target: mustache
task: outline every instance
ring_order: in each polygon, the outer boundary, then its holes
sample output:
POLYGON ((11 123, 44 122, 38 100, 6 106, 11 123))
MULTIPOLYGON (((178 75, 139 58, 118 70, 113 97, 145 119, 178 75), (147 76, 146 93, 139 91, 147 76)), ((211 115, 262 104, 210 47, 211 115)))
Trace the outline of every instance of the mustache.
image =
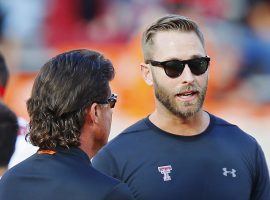
POLYGON ((188 86, 184 86, 180 88, 177 90, 177 94, 189 91, 195 91, 200 92, 201 91, 200 87, 199 87, 195 85, 186 85, 188 86))

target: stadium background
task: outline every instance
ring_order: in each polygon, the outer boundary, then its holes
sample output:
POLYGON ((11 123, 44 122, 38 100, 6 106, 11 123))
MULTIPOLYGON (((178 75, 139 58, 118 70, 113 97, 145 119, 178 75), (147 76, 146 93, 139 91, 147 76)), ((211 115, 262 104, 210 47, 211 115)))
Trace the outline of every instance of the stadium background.
POLYGON ((29 97, 32 85, 37 72, 44 63, 51 57, 61 52, 76 48, 84 48, 93 49, 101 52, 112 61, 116 69, 116 77, 112 84, 113 91, 119 95, 119 100, 114 111, 112 128, 110 139, 114 137, 122 130, 139 119, 148 115, 154 109, 152 89, 146 85, 141 78, 139 65, 142 60, 140 45, 140 35, 145 26, 158 17, 168 13, 174 13, 188 16, 199 23, 205 36, 207 50, 212 60, 210 68, 210 79, 205 109, 239 126, 257 139, 265 151, 266 159, 270 164, 270 1, 266 0, 139 0, 30 0, 26 1, 16 0, 0 0, 0 49, 6 59, 11 72, 11 78, 4 101, 20 116, 28 120, 25 102, 29 97))

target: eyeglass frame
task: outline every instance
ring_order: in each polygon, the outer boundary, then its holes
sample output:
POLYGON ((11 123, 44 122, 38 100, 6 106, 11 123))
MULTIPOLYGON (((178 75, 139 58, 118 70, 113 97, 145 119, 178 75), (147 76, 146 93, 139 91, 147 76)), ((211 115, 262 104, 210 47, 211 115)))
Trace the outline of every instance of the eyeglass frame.
POLYGON ((199 74, 198 75, 193 73, 193 72, 191 73, 197 76, 201 75, 205 73, 209 67, 210 63, 210 58, 209 56, 205 56, 203 57, 195 58, 187 60, 180 60, 174 59, 160 62, 160 61, 151 60, 147 60, 146 63, 146 64, 150 64, 155 67, 159 67, 163 68, 166 75, 171 78, 176 78, 180 76, 182 75, 180 74, 182 74, 186 64, 187 64, 191 71, 192 71, 192 70, 189 65, 190 62, 194 60, 203 58, 207 62, 207 66, 205 71, 203 73, 199 74), (184 66, 181 72, 182 73, 180 73, 176 76, 172 76, 168 75, 167 70, 164 68, 169 68, 165 65, 167 62, 171 62, 172 61, 177 61, 184 64, 182 65, 184 66))
POLYGON ((106 101, 102 102, 96 102, 99 104, 109 104, 110 108, 114 108, 116 103, 117 103, 117 99, 118 95, 114 93, 111 94, 111 95, 106 101))

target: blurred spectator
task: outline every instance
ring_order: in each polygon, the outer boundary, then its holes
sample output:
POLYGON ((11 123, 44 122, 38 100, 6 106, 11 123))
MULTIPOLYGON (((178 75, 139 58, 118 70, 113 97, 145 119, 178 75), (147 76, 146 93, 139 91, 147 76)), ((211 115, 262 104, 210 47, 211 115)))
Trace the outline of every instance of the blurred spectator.
POLYGON ((0 42, 1 42, 3 35, 3 27, 4 15, 4 11, 2 6, 0 3, 0 42))
MULTIPOLYGON (((25 138, 27 130, 27 122, 23 119, 19 117, 17 118, 19 126, 18 134, 17 138, 15 151, 10 161, 9 166, 10 167, 11 167, 27 158, 28 157, 36 152, 37 148, 31 145, 30 143, 26 142, 25 138)), ((5 91, 9 77, 9 73, 3 56, 0 53, 0 101, 2 101, 5 91)))
POLYGON ((2 103, 0 101, 0 178, 8 168, 8 164, 15 149, 16 137, 17 137, 18 125, 16 115, 6 106, 2 103))
POLYGON ((202 11, 205 15, 208 15, 214 17, 223 17, 222 15, 224 11, 228 5, 228 1, 216 0, 164 0, 164 2, 166 6, 172 12, 178 12, 179 9, 183 9, 186 8, 190 9, 191 8, 194 10, 198 10, 202 11))
POLYGON ((269 91, 270 79, 270 26, 270 2, 261 2, 252 7, 247 16, 247 28, 246 28, 243 36, 241 69, 239 73, 239 77, 243 82, 241 89, 243 95, 250 100, 262 104, 266 104, 270 103, 270 93, 265 91, 269 91))
POLYGON ((2 8, 4 16, 3 25, 4 37, 18 40, 24 43, 31 43, 40 41, 40 37, 42 34, 42 29, 41 29, 43 17, 44 12, 43 11, 45 4, 46 0, 28 0, 27 3, 23 1, 19 0, 0 0, 0 4, 2 8))
POLYGON ((28 71, 37 66, 41 66, 44 60, 47 60, 46 52, 44 52, 43 42, 44 32, 43 28, 44 26, 43 21, 45 14, 47 0, 29 0, 25 2, 18 0, 0 0, 0 7, 2 10, 2 31, 1 50, 5 56, 9 67, 10 67, 11 72, 15 72, 26 69, 28 71), (35 59, 31 59, 34 57, 35 59))
POLYGON ((88 24, 92 22, 96 18, 100 17, 104 13, 105 5, 105 1, 101 0, 55 0, 53 1, 49 1, 48 5, 48 9, 46 14, 45 27, 45 38, 47 45, 52 46, 59 46, 74 43, 84 42, 89 40, 87 33, 87 28, 88 24))
POLYGON ((6 66, 5 61, 2 55, 0 53, 0 100, 2 99, 5 93, 5 91, 7 84, 9 76, 9 72, 6 66))
POLYGON ((161 0, 142 1, 128 0, 113 0, 109 1, 103 0, 54 0, 49 3, 48 8, 49 12, 47 13, 46 26, 46 41, 49 46, 64 46, 70 44, 83 44, 87 43, 90 44, 94 43, 103 44, 112 43, 116 44, 128 42, 132 35, 141 17, 141 14, 152 9, 153 12, 156 7, 158 7, 161 0))

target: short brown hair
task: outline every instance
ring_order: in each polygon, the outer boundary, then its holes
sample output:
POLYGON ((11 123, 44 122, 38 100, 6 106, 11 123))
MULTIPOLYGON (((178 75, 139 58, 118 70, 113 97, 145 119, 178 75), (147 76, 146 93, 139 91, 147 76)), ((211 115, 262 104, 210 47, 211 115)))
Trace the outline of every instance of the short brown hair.
POLYGON ((193 31, 197 34, 204 47, 204 38, 202 33, 199 28, 199 27, 195 22, 188 18, 184 16, 178 15, 167 15, 159 19, 149 26, 143 34, 142 39, 142 46, 144 57, 145 61, 146 60, 150 59, 149 51, 148 50, 148 46, 151 46, 153 43, 153 38, 156 33, 160 31, 182 31, 189 32, 193 31))

